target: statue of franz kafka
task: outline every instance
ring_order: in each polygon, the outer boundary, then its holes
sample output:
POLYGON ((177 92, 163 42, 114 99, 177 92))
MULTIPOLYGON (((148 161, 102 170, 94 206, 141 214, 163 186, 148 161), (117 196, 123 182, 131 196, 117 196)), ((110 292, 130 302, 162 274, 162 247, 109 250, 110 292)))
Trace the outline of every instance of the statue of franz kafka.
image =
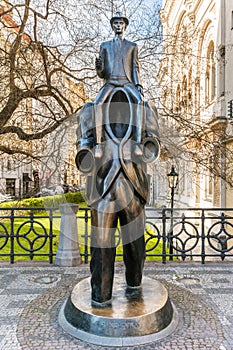
POLYGON ((80 171, 87 175, 87 183, 86 194, 88 203, 91 207, 91 261, 90 265, 91 273, 92 299, 94 306, 105 306, 111 302, 114 273, 114 266, 116 251, 115 233, 119 224, 123 246, 123 255, 126 271, 126 281, 128 289, 140 288, 145 256, 145 241, 144 236, 145 214, 144 206, 148 200, 149 192, 149 187, 146 169, 146 163, 151 163, 158 157, 159 151, 157 112, 155 108, 150 107, 143 97, 143 89, 140 81, 138 59, 138 49, 136 44, 125 39, 124 32, 128 24, 128 19, 118 12, 110 22, 115 35, 114 39, 101 44, 99 58, 96 59, 96 69, 98 76, 104 80, 104 84, 93 103, 87 103, 78 114, 79 126, 77 133, 78 137, 78 152, 76 158, 76 164, 80 171))

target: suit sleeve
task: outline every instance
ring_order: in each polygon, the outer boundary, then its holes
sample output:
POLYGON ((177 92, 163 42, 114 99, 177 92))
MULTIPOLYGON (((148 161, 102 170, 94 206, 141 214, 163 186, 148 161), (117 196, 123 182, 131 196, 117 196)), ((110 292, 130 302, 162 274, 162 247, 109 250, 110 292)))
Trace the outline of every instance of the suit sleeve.
POLYGON ((105 76, 105 65, 104 50, 103 46, 101 43, 99 54, 99 58, 102 60, 103 68, 102 70, 97 70, 97 73, 99 77, 103 79, 105 76))
POLYGON ((132 74, 133 82, 135 86, 140 85, 141 85, 140 72, 139 66, 138 53, 138 47, 136 44, 133 51, 133 69, 132 74))

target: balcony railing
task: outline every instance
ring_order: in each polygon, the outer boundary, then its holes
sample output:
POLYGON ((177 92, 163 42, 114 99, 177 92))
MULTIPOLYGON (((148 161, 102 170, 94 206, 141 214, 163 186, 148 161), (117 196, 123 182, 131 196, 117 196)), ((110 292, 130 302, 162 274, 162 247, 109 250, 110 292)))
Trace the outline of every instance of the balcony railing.
MULTIPOLYGON (((167 208, 162 209, 151 209, 146 211, 147 215, 145 231, 146 249, 146 258, 152 260, 160 260, 165 263, 169 260, 199 260, 203 265, 206 261, 213 260, 224 260, 233 258, 233 208, 184 208, 171 210, 167 208)), ((46 209, 46 211, 42 208, 0 208, 0 260, 3 258, 9 260, 13 264, 19 257, 28 258, 32 260, 46 259, 52 264, 55 255, 59 232, 59 228, 61 216, 57 208, 46 209)), ((80 208, 77 217, 80 246, 80 251, 85 263, 88 263, 90 256, 90 208, 80 208)), ((117 256, 122 258, 121 235, 120 228, 116 230, 116 236, 117 256)))

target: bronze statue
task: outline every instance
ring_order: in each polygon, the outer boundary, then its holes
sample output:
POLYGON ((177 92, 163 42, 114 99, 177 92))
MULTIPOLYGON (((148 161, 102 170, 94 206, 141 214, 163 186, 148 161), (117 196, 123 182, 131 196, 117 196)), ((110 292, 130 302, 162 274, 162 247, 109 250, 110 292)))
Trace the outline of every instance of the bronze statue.
POLYGON ((96 69, 99 76, 104 79, 104 84, 93 103, 89 102, 81 110, 78 115, 79 121, 76 163, 78 168, 87 175, 87 181, 86 194, 88 203, 91 207, 91 261, 90 265, 91 273, 92 301, 98 306, 104 306, 111 302, 116 250, 115 243, 115 233, 119 222, 123 246, 123 255, 126 271, 127 292, 131 289, 140 289, 145 256, 145 241, 144 237, 145 215, 144 207, 149 198, 149 188, 146 164, 152 162, 158 157, 159 149, 157 115, 157 109, 151 107, 144 99, 142 86, 140 80, 138 60, 138 49, 136 44, 124 39, 124 32, 128 24, 128 19, 119 12, 109 21, 115 33, 115 38, 100 45, 100 56, 96 60, 96 69))
MULTIPOLYGON (((128 24, 128 19, 117 12, 110 22, 115 35, 114 39, 101 44, 100 49, 99 58, 96 59, 96 70, 99 77, 103 79, 105 83, 96 98, 94 106, 95 106, 95 111, 97 128, 96 143, 97 141, 96 156, 101 156, 101 149, 102 125, 102 116, 103 110, 102 105, 115 87, 122 86, 130 95, 134 97, 135 101, 138 105, 135 117, 136 120, 140 120, 141 114, 141 107, 143 103, 143 89, 140 80, 138 58, 138 48, 136 44, 125 39, 124 36, 124 32, 128 24)), ((140 145, 141 140, 140 128, 137 128, 137 140, 140 145)), ((142 123, 138 122, 138 126, 142 123)), ((137 151, 141 154, 140 150, 137 151)))

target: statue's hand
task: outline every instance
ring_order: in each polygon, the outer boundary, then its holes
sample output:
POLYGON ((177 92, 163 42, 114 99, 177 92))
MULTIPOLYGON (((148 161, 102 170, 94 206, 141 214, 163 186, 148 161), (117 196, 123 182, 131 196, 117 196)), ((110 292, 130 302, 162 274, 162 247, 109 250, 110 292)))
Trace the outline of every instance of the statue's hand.
POLYGON ((136 87, 139 93, 143 96, 144 96, 143 87, 141 85, 137 85, 136 87))
POLYGON ((102 71, 103 69, 103 64, 102 59, 98 58, 96 58, 95 63, 95 67, 97 71, 102 71))

